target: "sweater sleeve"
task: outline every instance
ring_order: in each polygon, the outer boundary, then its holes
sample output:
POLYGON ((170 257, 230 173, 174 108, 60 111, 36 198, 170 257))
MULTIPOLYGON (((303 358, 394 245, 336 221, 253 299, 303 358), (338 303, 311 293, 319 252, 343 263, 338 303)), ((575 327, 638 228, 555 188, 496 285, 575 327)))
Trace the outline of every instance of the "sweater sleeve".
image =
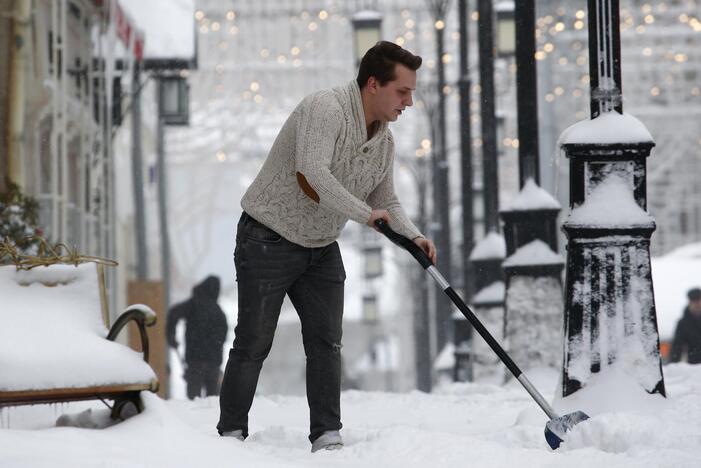
POLYGON ((319 95, 309 99, 308 104, 298 107, 295 156, 295 170, 303 175, 307 182, 319 197, 319 204, 362 224, 367 222, 371 214, 371 207, 353 195, 331 174, 330 167, 335 149, 335 144, 341 130, 342 120, 342 112, 339 105, 335 104, 328 95, 319 95))
POLYGON ((410 220, 400 203, 394 189, 393 178, 393 173, 394 169, 393 164, 394 155, 392 154, 389 161, 390 166, 386 177, 380 183, 370 194, 367 200, 370 206, 374 209, 384 209, 388 211, 390 215, 390 227, 397 232, 412 240, 423 236, 416 226, 410 220))

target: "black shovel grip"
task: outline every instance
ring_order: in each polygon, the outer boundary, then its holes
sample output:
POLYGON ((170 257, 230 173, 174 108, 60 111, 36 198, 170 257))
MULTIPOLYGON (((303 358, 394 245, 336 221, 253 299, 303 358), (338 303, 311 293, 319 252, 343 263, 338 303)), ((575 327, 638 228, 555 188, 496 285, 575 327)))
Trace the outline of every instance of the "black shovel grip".
POLYGON ((425 269, 433 265, 430 259, 420 247, 411 240, 391 229, 387 222, 382 219, 375 220, 375 225, 380 231, 384 235, 394 243, 407 250, 421 265, 425 269))

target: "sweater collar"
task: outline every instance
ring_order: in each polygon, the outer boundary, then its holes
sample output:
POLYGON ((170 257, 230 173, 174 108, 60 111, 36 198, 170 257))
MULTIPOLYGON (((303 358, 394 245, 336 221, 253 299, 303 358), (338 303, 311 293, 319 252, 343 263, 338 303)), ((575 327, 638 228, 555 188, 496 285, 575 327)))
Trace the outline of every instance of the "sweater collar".
POLYGON ((384 135, 388 127, 388 122, 381 122, 378 129, 375 133, 370 141, 368 141, 367 134, 367 128, 360 89, 355 78, 348 85, 346 89, 350 98, 353 115, 356 126, 356 134, 360 136, 360 145, 373 144, 384 135))

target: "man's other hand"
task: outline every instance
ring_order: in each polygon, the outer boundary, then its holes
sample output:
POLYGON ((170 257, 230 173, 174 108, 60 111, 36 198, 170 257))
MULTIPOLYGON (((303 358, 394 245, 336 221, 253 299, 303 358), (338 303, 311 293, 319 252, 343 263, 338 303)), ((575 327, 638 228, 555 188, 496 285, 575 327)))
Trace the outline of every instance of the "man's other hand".
POLYGON ((420 247, 423 251, 429 258, 434 265, 436 264, 436 260, 437 256, 436 248, 434 242, 429 239, 423 237, 419 237, 415 239, 414 238, 413 242, 420 247))

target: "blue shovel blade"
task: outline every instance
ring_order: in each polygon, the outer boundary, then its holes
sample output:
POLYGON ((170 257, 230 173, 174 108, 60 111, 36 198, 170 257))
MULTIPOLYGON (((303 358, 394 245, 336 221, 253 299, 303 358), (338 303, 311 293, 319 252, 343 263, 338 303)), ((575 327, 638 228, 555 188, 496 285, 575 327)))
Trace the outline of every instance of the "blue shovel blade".
POLYGON ((546 423, 545 432, 545 437, 547 442, 552 449, 557 449, 564 440, 566 432, 571 429, 577 424, 590 418, 588 415, 581 411, 576 411, 571 413, 552 419, 546 423))

